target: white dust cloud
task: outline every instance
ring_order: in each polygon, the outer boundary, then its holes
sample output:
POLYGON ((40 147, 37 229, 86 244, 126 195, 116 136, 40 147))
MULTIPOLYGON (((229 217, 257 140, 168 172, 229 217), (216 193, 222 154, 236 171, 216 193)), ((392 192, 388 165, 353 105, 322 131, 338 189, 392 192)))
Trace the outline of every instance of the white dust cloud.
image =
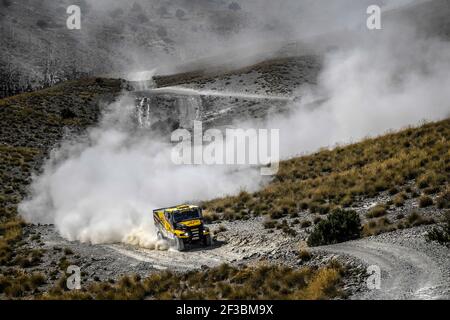
POLYGON ((74 142, 66 142, 59 148, 54 150, 41 175, 34 178, 31 188, 31 198, 21 203, 19 209, 21 214, 27 221, 54 224, 61 235, 66 239, 92 243, 102 243, 125 242, 149 248, 157 246, 152 214, 152 210, 159 207, 175 205, 191 200, 202 200, 237 192, 242 188, 253 190, 259 186, 259 170, 232 171, 227 167, 201 166, 176 166, 170 160, 172 145, 144 130, 136 130, 131 116, 134 111, 134 105, 127 98, 123 100, 110 106, 99 126, 89 131, 87 140, 74 142))

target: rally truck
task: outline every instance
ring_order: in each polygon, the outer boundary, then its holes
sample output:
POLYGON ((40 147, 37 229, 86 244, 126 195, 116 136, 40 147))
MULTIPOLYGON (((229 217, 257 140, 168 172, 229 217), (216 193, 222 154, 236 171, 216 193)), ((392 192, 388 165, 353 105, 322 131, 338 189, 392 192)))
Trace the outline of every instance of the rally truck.
POLYGON ((191 205, 179 205, 172 207, 155 209, 153 212, 154 223, 157 230, 158 239, 164 239, 173 245, 178 251, 184 251, 187 245, 193 243, 199 243, 206 247, 212 245, 211 235, 209 229, 204 224, 201 207, 191 205))

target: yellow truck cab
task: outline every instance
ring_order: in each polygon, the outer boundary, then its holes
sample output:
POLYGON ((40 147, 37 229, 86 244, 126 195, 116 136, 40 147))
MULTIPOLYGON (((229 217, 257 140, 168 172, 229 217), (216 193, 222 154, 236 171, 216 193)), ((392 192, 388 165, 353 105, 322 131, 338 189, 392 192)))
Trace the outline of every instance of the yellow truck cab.
POLYGON ((153 210, 153 217, 157 231, 158 239, 163 239, 168 241, 180 251, 185 250, 187 244, 198 242, 202 243, 205 246, 210 246, 212 243, 210 232, 208 228, 204 224, 201 207, 192 205, 181 205, 167 208, 161 208, 153 210))

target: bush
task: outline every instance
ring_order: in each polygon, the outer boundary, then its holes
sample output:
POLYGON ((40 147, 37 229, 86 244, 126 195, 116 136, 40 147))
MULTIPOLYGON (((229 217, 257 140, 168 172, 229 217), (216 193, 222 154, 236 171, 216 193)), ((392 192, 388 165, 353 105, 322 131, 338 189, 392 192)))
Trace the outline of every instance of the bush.
POLYGON ((219 233, 227 231, 227 228, 223 225, 221 224, 218 229, 216 233, 219 233))
POLYGON ((450 233, 444 229, 442 227, 442 229, 438 227, 434 227, 426 236, 427 241, 435 241, 443 245, 449 246, 450 248, 450 233))
POLYGON ((399 193, 394 197, 393 202, 397 207, 402 207, 404 205, 405 201, 407 198, 406 193, 402 192, 403 193, 399 193))
POLYGON ((419 213, 415 211, 413 211, 408 217, 407 219, 408 223, 412 224, 416 221, 421 219, 421 217, 419 213))
POLYGON ((275 228, 277 224, 276 221, 272 220, 268 220, 263 223, 264 228, 267 229, 271 229, 275 228))
POLYGON ((360 219, 358 215, 355 211, 347 211, 338 209, 329 215, 327 219, 318 223, 309 237, 307 241, 308 245, 315 246, 338 243, 359 238, 361 237, 361 228, 362 230, 360 219))
POLYGON ((12 1, 10 0, 2 0, 2 1, 1 3, 3 7, 7 7, 6 8, 11 6, 12 5, 12 1))
POLYGON ((294 237, 298 234, 297 233, 294 229, 291 228, 287 225, 283 225, 282 227, 282 231, 286 234, 290 236, 294 237))
POLYGON ((308 208, 308 203, 306 202, 301 202, 299 206, 301 210, 307 210, 308 208))
POLYGON ((383 205, 377 205, 370 209, 366 215, 367 218, 375 218, 383 216, 387 214, 387 211, 385 206, 383 205))
POLYGON ((77 117, 77 116, 73 111, 68 108, 64 108, 61 112, 61 118, 64 119, 72 119, 77 117))
POLYGON ((439 209, 449 208, 450 198, 450 192, 446 192, 440 196, 436 199, 436 204, 439 209))
POLYGON ((427 196, 421 196, 419 199, 419 207, 423 208, 426 207, 433 205, 433 201, 431 197, 427 196))
POLYGON ((304 249, 303 249, 299 251, 298 255, 301 260, 301 261, 305 262, 310 260, 312 256, 310 252, 308 250, 304 249))
MULTIPOLYGON (((408 198, 418 198, 419 194, 443 189, 446 182, 446 171, 448 167, 446 160, 448 149, 447 137, 450 129, 450 119, 441 122, 428 124, 418 128, 410 128, 400 132, 373 139, 365 140, 357 144, 336 148, 332 150, 323 150, 311 155, 287 160, 280 163, 279 171, 272 181, 261 190, 252 194, 252 201, 248 206, 257 216, 280 210, 284 206, 283 199, 296 204, 295 209, 301 211, 308 209, 312 213, 325 213, 320 210, 322 206, 333 209, 338 206, 345 207, 350 207, 359 202, 361 198, 377 196, 382 190, 388 190, 392 197, 392 206, 395 198, 399 193, 406 194, 401 190, 408 191, 408 198), (434 144, 429 143, 434 140, 434 144)), ((217 211, 217 207, 230 203, 235 203, 239 200, 235 196, 205 202, 205 207, 217 211)), ((395 205, 401 205, 407 198, 399 196, 395 205)), ((444 201, 440 200, 440 206, 445 206, 444 201)))
POLYGON ((408 216, 407 221, 409 226, 416 226, 423 225, 427 225, 435 223, 434 219, 432 218, 430 218, 422 217, 418 212, 414 211, 408 216))
POLYGON ((208 210, 204 210, 203 213, 203 218, 206 223, 210 223, 219 219, 219 216, 215 213, 208 210))
POLYGON ((181 9, 177 9, 176 12, 176 14, 175 14, 178 19, 182 19, 185 15, 185 11, 181 9))
POLYGON ((16 270, 11 272, 6 276, 0 274, 0 293, 4 293, 8 297, 19 298, 31 293, 37 288, 45 283, 46 279, 44 275, 40 273, 27 274, 21 271, 16 270))
POLYGON ((142 299, 146 298, 163 300, 184 299, 196 299, 200 300, 211 299, 249 299, 268 300, 273 299, 277 300, 284 299, 328 299, 342 297, 340 289, 343 272, 341 265, 331 263, 327 266, 316 268, 293 268, 281 266, 263 264, 256 267, 243 266, 239 267, 224 265, 205 270, 195 271, 180 274, 176 274, 166 271, 156 272, 143 279, 139 279, 131 277, 124 277, 116 283, 94 283, 90 285, 84 291, 64 291, 57 287, 51 289, 41 298, 48 299, 60 298, 65 299, 142 299))
POLYGON ((391 196, 392 196, 398 193, 399 192, 398 188, 394 186, 395 187, 391 187, 388 191, 391 196))
POLYGON ((307 228, 311 226, 311 222, 307 220, 305 220, 301 222, 301 227, 303 228, 307 228))
POLYGON ((319 206, 317 212, 322 215, 325 215, 329 213, 330 209, 330 207, 325 205, 321 206, 319 206))
POLYGON ((148 17, 144 14, 139 14, 137 17, 138 22, 142 24, 149 22, 149 21, 148 17))
POLYGON ((270 213, 270 218, 273 219, 279 219, 283 217, 283 211, 279 210, 275 210, 270 213))
POLYGON ((44 20, 38 20, 36 23, 37 26, 42 29, 48 28, 49 26, 48 22, 44 20))
POLYGON ((443 245, 450 247, 450 212, 447 212, 444 219, 444 226, 440 227, 434 227, 431 231, 430 230, 426 236, 427 241, 435 241, 443 245))

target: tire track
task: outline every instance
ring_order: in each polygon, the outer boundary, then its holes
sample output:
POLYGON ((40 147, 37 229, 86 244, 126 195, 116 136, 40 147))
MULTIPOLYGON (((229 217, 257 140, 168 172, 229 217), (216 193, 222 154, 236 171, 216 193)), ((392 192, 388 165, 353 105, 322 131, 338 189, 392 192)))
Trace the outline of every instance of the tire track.
POLYGON ((448 284, 450 280, 445 270, 450 264, 450 252, 444 247, 440 250, 442 255, 441 259, 437 259, 421 250, 420 245, 413 249, 409 246, 402 245, 383 242, 372 239, 365 239, 361 240, 353 241, 327 246, 321 247, 315 250, 331 253, 350 255, 368 265, 376 265, 380 267, 381 271, 381 289, 367 290, 352 297, 354 299, 367 299, 371 300, 388 299, 448 299, 448 284))

